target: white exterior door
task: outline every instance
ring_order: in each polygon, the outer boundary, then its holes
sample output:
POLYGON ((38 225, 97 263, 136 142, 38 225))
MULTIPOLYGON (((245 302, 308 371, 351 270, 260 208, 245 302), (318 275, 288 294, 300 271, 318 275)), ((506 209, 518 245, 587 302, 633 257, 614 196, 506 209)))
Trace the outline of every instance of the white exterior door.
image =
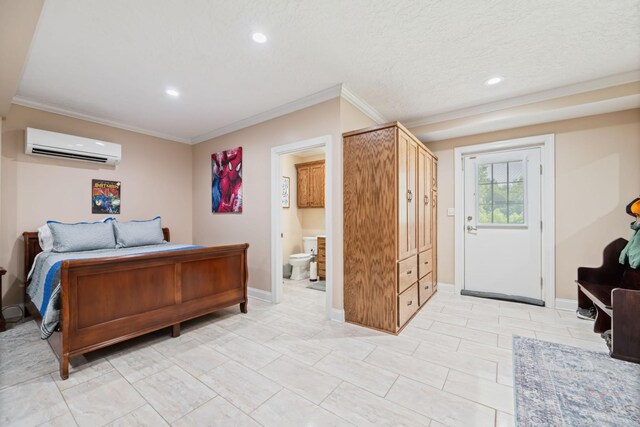
POLYGON ((539 303, 543 300, 541 253, 542 233, 541 210, 541 148, 530 148, 505 152, 469 155, 464 156, 464 289, 468 291, 501 294, 518 299, 532 299, 539 303))

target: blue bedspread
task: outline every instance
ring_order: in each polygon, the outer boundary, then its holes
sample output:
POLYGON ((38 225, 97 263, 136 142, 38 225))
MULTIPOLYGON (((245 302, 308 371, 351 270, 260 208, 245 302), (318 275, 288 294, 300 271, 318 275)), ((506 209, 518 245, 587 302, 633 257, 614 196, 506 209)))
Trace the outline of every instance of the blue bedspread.
POLYGON ((60 268, 63 261, 68 260, 86 259, 152 253, 200 248, 200 246, 165 243, 164 244, 118 249, 105 249, 90 251, 61 253, 51 252, 42 252, 35 258, 33 268, 29 276, 30 282, 27 289, 27 293, 42 316, 41 339, 47 339, 55 330, 59 322, 60 300, 61 287, 60 282, 60 268))

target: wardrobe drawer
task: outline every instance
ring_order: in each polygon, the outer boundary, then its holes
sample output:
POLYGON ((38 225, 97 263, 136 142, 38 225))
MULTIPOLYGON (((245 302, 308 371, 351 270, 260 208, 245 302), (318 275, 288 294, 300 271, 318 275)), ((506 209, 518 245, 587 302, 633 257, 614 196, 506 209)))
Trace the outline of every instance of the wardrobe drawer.
POLYGON ((419 307, 418 302, 418 290, 417 285, 419 284, 414 284, 408 288, 408 289, 398 296, 398 324, 401 328, 411 317, 415 313, 419 307))
POLYGON ((434 286, 432 273, 428 273, 425 277, 420 279, 418 284, 419 292, 419 305, 422 306, 430 297, 434 292, 434 286))
POLYGON ((421 278, 428 274, 432 272, 433 268, 433 252, 431 248, 429 250, 422 252, 418 255, 418 263, 419 277, 421 278))
POLYGON ((413 256, 409 258, 398 263, 398 293, 402 293, 410 286, 416 282, 418 278, 417 256, 413 256))

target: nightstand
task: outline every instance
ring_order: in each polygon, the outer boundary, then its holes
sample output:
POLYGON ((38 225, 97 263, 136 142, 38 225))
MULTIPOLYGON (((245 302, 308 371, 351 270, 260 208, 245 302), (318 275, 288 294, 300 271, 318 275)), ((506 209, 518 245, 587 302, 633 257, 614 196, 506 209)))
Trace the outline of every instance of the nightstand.
POLYGON ((2 276, 6 275, 6 270, 1 267, 0 268, 0 332, 5 331, 6 329, 6 323, 1 311, 2 307, 2 276))

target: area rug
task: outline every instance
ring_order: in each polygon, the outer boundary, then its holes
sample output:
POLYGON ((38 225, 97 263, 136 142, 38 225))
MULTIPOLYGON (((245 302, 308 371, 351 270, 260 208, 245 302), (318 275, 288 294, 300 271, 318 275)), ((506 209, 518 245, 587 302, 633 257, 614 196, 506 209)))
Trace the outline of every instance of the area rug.
POLYGON ((319 280, 315 282, 311 282, 309 286, 307 286, 307 288, 326 292, 326 281, 322 280, 319 280))
POLYGON ((640 426, 640 365, 613 359, 605 352, 597 352, 519 336, 513 336, 513 353, 516 413, 516 426, 640 426))

